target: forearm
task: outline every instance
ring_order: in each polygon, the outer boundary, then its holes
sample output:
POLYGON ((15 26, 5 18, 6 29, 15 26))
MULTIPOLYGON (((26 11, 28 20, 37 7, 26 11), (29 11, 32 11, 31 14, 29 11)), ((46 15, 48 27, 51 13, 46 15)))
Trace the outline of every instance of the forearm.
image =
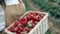
POLYGON ((2 31, 5 27, 5 14, 3 9, 1 5, 0 6, 0 31, 2 31))

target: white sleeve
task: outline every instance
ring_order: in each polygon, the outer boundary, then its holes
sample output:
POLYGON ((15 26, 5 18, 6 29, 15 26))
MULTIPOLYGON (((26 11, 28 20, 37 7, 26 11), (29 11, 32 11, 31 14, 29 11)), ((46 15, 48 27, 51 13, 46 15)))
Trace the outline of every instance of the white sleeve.
POLYGON ((17 0, 5 0, 5 2, 7 6, 10 5, 20 4, 21 3, 17 0))
POLYGON ((4 11, 1 5, 0 6, 0 31, 4 29, 5 27, 5 16, 4 11))

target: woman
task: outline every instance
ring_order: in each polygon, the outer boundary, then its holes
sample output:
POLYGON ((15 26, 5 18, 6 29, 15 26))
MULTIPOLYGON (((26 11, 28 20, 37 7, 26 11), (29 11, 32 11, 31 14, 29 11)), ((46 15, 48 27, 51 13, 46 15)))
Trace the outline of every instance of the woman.
POLYGON ((5 17, 4 8, 2 8, 6 6, 5 5, 4 0, 0 0, 0 31, 2 31, 5 27, 5 17))
POLYGON ((5 3, 4 0, 0 0, 0 31, 2 31, 5 27, 5 21, 6 21, 6 26, 9 26, 11 24, 18 18, 23 14, 24 14, 25 10, 26 11, 24 3, 20 0, 5 0, 5 3), (3 11, 4 6, 5 8, 3 11), (2 7, 3 7, 3 8, 2 9, 2 7), (4 11, 4 10, 5 10, 6 11, 4 11), (4 13, 5 12, 5 15, 4 13), (6 19, 6 20, 5 20, 5 19, 6 19))

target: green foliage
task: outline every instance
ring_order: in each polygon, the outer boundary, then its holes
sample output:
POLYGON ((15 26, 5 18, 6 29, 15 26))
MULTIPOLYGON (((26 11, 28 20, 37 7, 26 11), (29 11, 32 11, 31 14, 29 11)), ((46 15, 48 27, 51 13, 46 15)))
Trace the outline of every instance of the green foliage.
POLYGON ((57 3, 60 3, 60 0, 49 0, 49 1, 57 3))
POLYGON ((44 34, 51 34, 51 32, 49 28, 48 31, 44 34))
POLYGON ((55 19, 51 18, 57 22, 56 24, 59 26, 60 26, 59 22, 60 24, 60 8, 59 3, 60 5, 60 0, 30 0, 39 6, 40 8, 41 9, 45 12, 49 12, 52 17, 55 17, 53 18, 55 19), (54 3, 55 3, 55 4, 54 5, 54 3))
POLYGON ((24 1, 26 8, 27 11, 33 10, 32 11, 34 10, 29 4, 27 0, 24 0, 24 1))

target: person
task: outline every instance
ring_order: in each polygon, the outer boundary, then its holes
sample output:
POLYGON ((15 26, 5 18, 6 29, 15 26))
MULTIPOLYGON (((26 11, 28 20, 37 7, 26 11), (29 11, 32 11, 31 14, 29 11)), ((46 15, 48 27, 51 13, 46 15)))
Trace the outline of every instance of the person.
POLYGON ((0 33, 5 27, 5 15, 4 10, 5 4, 4 0, 0 0, 0 33))
POLYGON ((4 28, 9 26, 10 25, 15 21, 17 21, 15 20, 21 16, 21 15, 25 13, 26 9, 24 3, 23 4, 22 0, 0 0, 0 31, 4 30, 4 28))

